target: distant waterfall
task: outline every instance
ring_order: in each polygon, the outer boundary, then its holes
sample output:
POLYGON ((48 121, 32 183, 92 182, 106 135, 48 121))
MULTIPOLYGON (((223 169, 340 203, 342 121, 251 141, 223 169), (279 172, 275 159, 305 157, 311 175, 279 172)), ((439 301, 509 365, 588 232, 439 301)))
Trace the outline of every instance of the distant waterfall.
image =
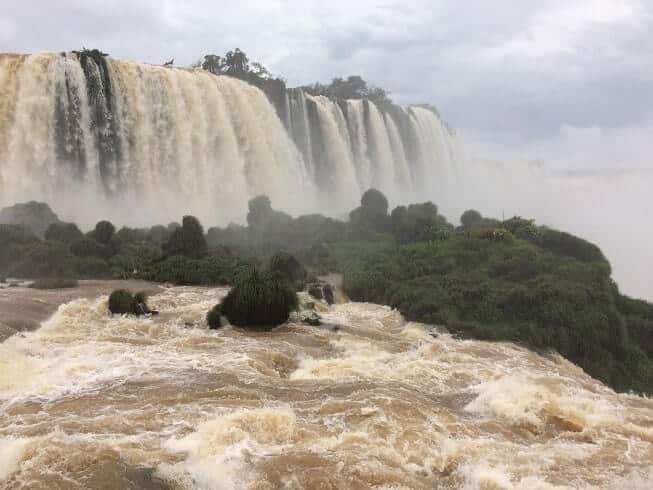
POLYGON ((171 68, 113 60, 91 52, 24 55, 0 55, 0 205, 33 199, 48 201, 62 216, 90 224, 100 215, 131 225, 178 219, 182 213, 194 213, 209 225, 244 219, 248 198, 263 193, 269 195, 275 207, 295 213, 319 211, 336 215, 355 206, 364 190, 377 186, 395 203, 417 198, 441 200, 451 186, 461 160, 458 140, 434 111, 420 107, 378 106, 366 100, 336 100, 311 96, 298 89, 288 89, 281 117, 262 91, 236 79, 211 75, 205 71, 171 68))

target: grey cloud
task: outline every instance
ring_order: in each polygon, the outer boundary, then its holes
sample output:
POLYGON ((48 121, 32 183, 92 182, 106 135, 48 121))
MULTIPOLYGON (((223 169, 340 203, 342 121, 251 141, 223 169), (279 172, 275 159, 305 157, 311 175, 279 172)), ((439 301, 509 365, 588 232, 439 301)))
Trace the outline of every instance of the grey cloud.
POLYGON ((157 63, 174 56, 178 64, 189 64, 208 52, 221 52, 238 46, 296 85, 357 73, 392 92, 400 103, 429 102, 435 104, 451 124, 486 134, 488 139, 502 139, 507 145, 555 137, 563 126, 626 128, 648 123, 653 117, 653 6, 641 0, 596 0, 524 2, 517 0, 472 0, 464 2, 437 0, 358 0, 306 1, 254 0, 237 3, 200 1, 67 0, 58 2, 13 2, 0 21, 0 51, 23 52, 99 47, 117 57, 157 63))

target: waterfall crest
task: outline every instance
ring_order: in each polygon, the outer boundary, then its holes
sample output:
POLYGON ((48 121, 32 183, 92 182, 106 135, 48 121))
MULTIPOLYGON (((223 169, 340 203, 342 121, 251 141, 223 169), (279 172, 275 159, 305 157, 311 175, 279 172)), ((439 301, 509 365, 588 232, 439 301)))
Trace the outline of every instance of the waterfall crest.
POLYGON ((378 106, 368 100, 335 100, 306 94, 300 89, 288 89, 281 117, 261 90, 234 78, 213 75, 201 70, 181 69, 113 60, 95 52, 0 56, 0 205, 33 199, 49 201, 64 217, 91 224, 100 213, 123 224, 140 224, 177 219, 181 213, 191 213, 210 224, 244 220, 248 198, 265 192, 277 207, 295 213, 319 211, 334 215, 354 207, 365 189, 376 186, 395 202, 418 198, 439 199, 434 193, 449 186, 462 157, 456 137, 433 111, 420 107, 378 106))

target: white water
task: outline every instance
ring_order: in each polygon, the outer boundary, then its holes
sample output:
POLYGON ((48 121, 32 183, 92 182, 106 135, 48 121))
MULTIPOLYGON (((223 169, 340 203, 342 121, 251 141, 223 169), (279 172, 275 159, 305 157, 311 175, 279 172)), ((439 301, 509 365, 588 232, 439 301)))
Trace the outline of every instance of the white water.
POLYGON ((458 340, 422 324, 408 323, 390 308, 369 304, 317 305, 328 325, 316 329, 292 322, 269 333, 252 333, 228 327, 220 331, 207 331, 203 316, 226 293, 224 289, 172 288, 150 299, 161 315, 151 320, 108 316, 105 298, 77 301, 64 305, 39 331, 9 338, 0 348, 0 488, 160 488, 161 479, 174 488, 227 489, 373 488, 520 489, 649 489, 653 483, 653 401, 634 396, 618 395, 558 356, 546 358, 510 344, 458 340))
POLYGON ((386 193, 393 202, 439 197, 432 192, 452 184, 450 172, 462 158, 454 136, 434 112, 420 108, 392 107, 390 113, 364 101, 337 102, 321 97, 311 97, 296 89, 288 91, 281 118, 263 92, 234 78, 213 76, 205 71, 171 68, 107 59, 101 61, 69 54, 0 55, 0 206, 33 199, 48 202, 66 219, 92 225, 99 215, 122 224, 148 224, 178 220, 183 213, 193 213, 208 225, 244 220, 247 199, 262 193, 269 195, 275 207, 295 214, 320 210, 332 215, 348 211, 358 204, 361 193, 373 185, 386 193))

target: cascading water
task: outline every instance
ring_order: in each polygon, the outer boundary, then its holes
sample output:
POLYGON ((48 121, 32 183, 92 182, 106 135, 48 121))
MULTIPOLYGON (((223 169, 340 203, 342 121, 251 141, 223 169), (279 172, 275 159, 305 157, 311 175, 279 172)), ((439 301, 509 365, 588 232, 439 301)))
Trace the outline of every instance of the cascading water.
POLYGON ((375 186, 395 202, 418 198, 438 199, 433 193, 451 185, 461 154, 458 142, 435 112, 419 107, 378 106, 367 100, 336 100, 311 96, 298 89, 288 89, 281 117, 262 91, 236 79, 211 75, 204 71, 147 65, 109 59, 97 51, 76 53, 21 55, 0 55, 0 206, 32 199, 48 201, 63 217, 91 225, 99 214, 125 224, 149 224, 177 218, 188 211, 210 224, 244 219, 248 199, 262 192, 270 196, 275 207, 297 213, 319 210, 332 215, 355 207, 363 190, 375 186))
MULTIPOLYGON (((653 401, 632 395, 617 394, 557 355, 543 356, 512 344, 457 339, 430 326, 407 322, 389 307, 356 303, 337 304, 315 303, 326 325, 312 328, 293 320, 269 333, 236 328, 207 329, 205 313, 225 295, 226 289, 164 288, 150 298, 150 305, 161 313, 149 319, 108 315, 106 298, 80 299, 64 305, 38 331, 13 336, 0 345, 0 489, 146 489, 150 490, 323 489, 603 490, 650 489, 653 478, 653 401)), ((6 288, 0 294, 18 302, 26 290, 6 288)), ((302 301, 315 301, 302 293, 302 301)))

